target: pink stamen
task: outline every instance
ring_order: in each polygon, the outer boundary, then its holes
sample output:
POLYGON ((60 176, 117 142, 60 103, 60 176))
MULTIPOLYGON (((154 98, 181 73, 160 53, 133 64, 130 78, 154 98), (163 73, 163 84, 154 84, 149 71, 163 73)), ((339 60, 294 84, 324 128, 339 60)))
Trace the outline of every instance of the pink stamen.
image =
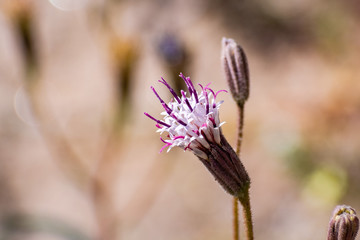
POLYGON ((213 94, 215 100, 216 97, 216 94, 214 92, 211 88, 205 88, 208 90, 213 94))
POLYGON ((221 92, 229 93, 228 92, 227 90, 220 90, 216 92, 215 97, 215 99, 217 95, 221 92))
POLYGON ((190 78, 191 77, 185 77, 184 79, 184 75, 181 73, 180 75, 184 80, 187 84, 189 89, 190 95, 193 94, 197 104, 198 103, 199 103, 198 97, 195 87, 194 87, 192 82, 190 78))
POLYGON ((170 142, 165 141, 161 136, 160 139, 164 144, 165 142, 165 145, 161 148, 159 153, 160 153, 167 147, 171 146, 173 144, 170 142))
POLYGON ((173 138, 173 140, 180 139, 178 138, 184 139, 186 137, 184 136, 177 136, 173 138))
POLYGON ((165 145, 160 149, 159 153, 163 153, 162 152, 165 148, 170 146, 171 145, 173 144, 169 144, 169 143, 165 145))
POLYGON ((210 113, 209 112, 209 101, 208 94, 206 90, 208 89, 207 87, 210 83, 204 88, 201 84, 197 84, 202 88, 203 93, 204 92, 206 100, 206 114, 210 113))

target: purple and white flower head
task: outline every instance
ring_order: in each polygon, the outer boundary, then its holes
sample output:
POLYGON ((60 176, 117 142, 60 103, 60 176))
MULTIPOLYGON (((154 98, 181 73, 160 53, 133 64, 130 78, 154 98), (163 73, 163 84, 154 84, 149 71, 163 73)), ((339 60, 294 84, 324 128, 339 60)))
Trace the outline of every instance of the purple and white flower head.
POLYGON ((165 144, 163 148, 159 151, 162 152, 167 147, 169 152, 173 147, 177 146, 185 150, 192 150, 196 155, 205 159, 207 158, 205 151, 210 148, 209 142, 220 144, 220 126, 224 124, 224 122, 221 123, 219 119, 219 107, 223 101, 216 102, 216 96, 221 92, 226 92, 225 90, 221 90, 215 93, 209 86, 209 84, 205 86, 199 85, 201 88, 201 92, 198 92, 195 88, 190 78, 185 76, 181 73, 180 75, 186 83, 188 90, 188 94, 181 89, 181 96, 178 96, 168 83, 162 78, 159 82, 163 83, 169 90, 174 97, 168 104, 164 102, 153 87, 151 87, 157 97, 165 110, 160 114, 164 116, 162 121, 158 120, 146 113, 144 114, 158 123, 156 125, 159 129, 156 131, 162 133, 167 133, 167 139, 160 138, 165 144))
POLYGON ((250 180, 246 171, 239 159, 237 155, 221 133, 221 127, 225 122, 220 122, 219 115, 219 108, 223 101, 217 102, 216 97, 220 92, 227 91, 223 90, 215 92, 208 85, 204 86, 200 84, 201 92, 196 90, 190 78, 180 74, 180 77, 185 81, 188 92, 181 90, 181 96, 178 96, 168 83, 162 78, 159 82, 165 85, 173 96, 173 98, 169 103, 165 103, 152 86, 151 88, 165 110, 160 114, 164 116, 162 120, 157 119, 147 113, 143 113, 156 122, 157 131, 161 134, 168 134, 166 139, 160 138, 165 144, 160 151, 161 152, 168 146, 168 151, 173 147, 177 146, 185 150, 190 150, 194 153, 213 175, 218 182, 222 185, 227 192, 235 196, 239 196, 244 191, 249 188, 250 180))

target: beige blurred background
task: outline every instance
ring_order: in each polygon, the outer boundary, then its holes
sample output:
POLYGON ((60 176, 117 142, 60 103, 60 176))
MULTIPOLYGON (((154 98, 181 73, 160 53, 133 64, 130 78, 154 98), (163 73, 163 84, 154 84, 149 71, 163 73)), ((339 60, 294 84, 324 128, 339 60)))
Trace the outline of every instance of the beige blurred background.
MULTIPOLYGON (((157 81, 161 76, 181 88, 180 80, 175 77, 180 71, 197 83, 211 83, 214 89, 228 89, 221 68, 220 53, 222 36, 233 38, 242 45, 248 57, 251 81, 250 98, 245 108, 245 128, 241 158, 252 179, 251 193, 256 239, 325 239, 330 215, 336 204, 348 204, 360 211, 360 17, 360 3, 355 0, 336 1, 332 0, 299 1, 271 0, 262 1, 210 0, 138 1, 104 0, 0 0, 0 239, 93 239, 110 240, 169 239, 173 240, 232 239, 232 198, 224 192, 192 153, 176 149, 158 154, 162 144, 153 122, 144 116, 144 110, 157 117, 162 109, 149 86, 154 86, 164 99, 170 99, 169 93, 157 81)), ((221 120, 226 122, 222 130, 229 141, 235 144, 236 112, 230 94, 222 94, 221 120)))

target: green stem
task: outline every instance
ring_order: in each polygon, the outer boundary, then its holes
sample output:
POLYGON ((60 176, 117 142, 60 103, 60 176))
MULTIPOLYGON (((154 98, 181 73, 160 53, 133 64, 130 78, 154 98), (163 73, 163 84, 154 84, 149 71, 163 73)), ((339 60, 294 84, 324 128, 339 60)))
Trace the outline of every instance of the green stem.
POLYGON ((238 199, 239 198, 235 197, 233 199, 233 226, 234 230, 233 235, 234 240, 239 240, 240 231, 239 226, 239 218, 238 199))
MULTIPOLYGON (((241 147, 243 132, 243 121, 244 105, 238 105, 238 109, 239 113, 238 115, 239 119, 238 126, 238 133, 236 143, 236 153, 239 157, 241 147)), ((236 197, 234 197, 233 202, 233 225, 234 233, 233 231, 234 240, 239 240, 240 231, 239 224, 239 217, 238 202, 238 198, 236 197)))
MULTIPOLYGON (((242 198, 239 198, 240 203, 242 204, 243 208, 244 223, 246 227, 247 236, 247 240, 253 240, 254 238, 253 229, 252 214, 251 209, 249 192, 249 188, 248 188, 245 194, 242 198)), ((236 146, 236 153, 240 158, 240 153, 243 136, 244 116, 244 104, 238 104, 238 118, 239 116, 238 123, 238 130, 236 146)), ((235 213, 234 209, 234 218, 234 219, 238 217, 238 213, 235 213)), ((235 234, 240 234, 235 232, 234 235, 234 239, 237 240, 236 235, 237 237, 239 236, 235 234)), ((235 228, 235 219, 234 222, 234 232, 237 228, 237 232, 239 227, 235 228)), ((234 208, 235 210, 235 201, 234 202, 234 208)))
POLYGON ((236 144, 236 153, 240 158, 240 153, 241 147, 243 136, 243 131, 244 109, 244 104, 239 104, 238 107, 238 132, 236 144))
POLYGON ((246 195, 244 195, 242 199, 238 198, 241 203, 243 207, 243 212, 245 223, 244 223, 246 227, 247 233, 247 238, 248 240, 252 240, 254 239, 253 226, 252 217, 252 213, 251 209, 249 192, 248 190, 246 193, 246 195))

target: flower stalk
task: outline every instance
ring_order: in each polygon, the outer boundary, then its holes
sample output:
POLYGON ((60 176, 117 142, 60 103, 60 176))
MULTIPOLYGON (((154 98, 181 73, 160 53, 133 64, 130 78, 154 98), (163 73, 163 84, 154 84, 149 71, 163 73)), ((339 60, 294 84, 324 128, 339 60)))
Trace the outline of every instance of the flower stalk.
MULTIPOLYGON (((249 73, 247 59, 243 49, 232 39, 223 38, 222 43, 222 53, 221 57, 226 80, 233 98, 237 104, 239 121, 238 124, 238 131, 236 143, 236 153, 240 158, 241 147, 243 136, 244 114, 244 105, 249 96, 249 73)), ((247 230, 247 239, 253 239, 253 227, 249 193, 250 184, 242 196, 238 198, 243 207, 244 222, 247 230)), ((234 222, 234 240, 238 240, 239 238, 238 213, 237 208, 237 201, 234 199, 233 204, 234 222)))

